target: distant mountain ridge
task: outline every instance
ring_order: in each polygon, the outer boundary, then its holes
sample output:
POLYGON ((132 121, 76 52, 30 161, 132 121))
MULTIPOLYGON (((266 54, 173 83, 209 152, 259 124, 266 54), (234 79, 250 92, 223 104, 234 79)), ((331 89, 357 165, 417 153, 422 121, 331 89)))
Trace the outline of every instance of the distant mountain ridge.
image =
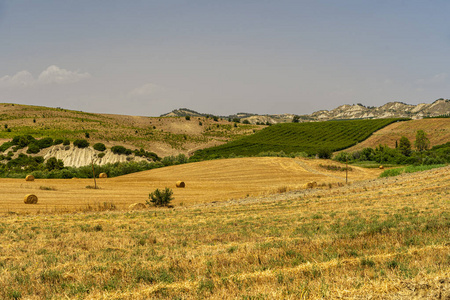
MULTIPOLYGON (((433 117, 450 114, 450 100, 441 98, 429 104, 424 103, 416 105, 407 104, 402 102, 390 102, 378 107, 365 106, 359 103, 350 105, 346 104, 331 110, 321 110, 308 115, 285 114, 263 115, 248 113, 239 113, 232 115, 219 117, 232 119, 237 118, 242 121, 247 120, 252 124, 281 123, 292 122, 297 115, 299 122, 336 120, 353 119, 368 119, 391 118, 405 118, 420 119, 426 117, 433 117)), ((209 115, 184 108, 180 108, 166 114, 161 115, 161 117, 178 117, 183 116, 204 117, 209 115)))

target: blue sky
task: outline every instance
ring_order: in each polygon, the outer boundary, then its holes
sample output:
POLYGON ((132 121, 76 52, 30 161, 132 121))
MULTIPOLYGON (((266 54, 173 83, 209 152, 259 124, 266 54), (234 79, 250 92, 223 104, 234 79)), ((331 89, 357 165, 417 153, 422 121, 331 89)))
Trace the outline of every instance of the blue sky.
POLYGON ((400 101, 412 104, 429 103, 439 98, 450 98, 450 1, 351 0, 244 1, 195 1, 136 1, 0 0, 0 102, 41 105, 95 112, 156 116, 184 106, 201 112, 225 115, 240 112, 267 114, 284 113, 304 114, 323 109, 332 109, 342 104, 360 103, 370 106, 379 106, 391 101, 400 101))

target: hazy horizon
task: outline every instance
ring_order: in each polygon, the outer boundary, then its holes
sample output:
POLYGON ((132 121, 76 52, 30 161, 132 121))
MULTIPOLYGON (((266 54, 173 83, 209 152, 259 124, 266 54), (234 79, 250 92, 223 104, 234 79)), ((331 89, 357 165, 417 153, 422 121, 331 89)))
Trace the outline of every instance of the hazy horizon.
POLYGON ((439 98, 450 98, 450 26, 445 22, 450 12, 450 2, 446 1, 332 1, 132 1, 62 1, 0 0, 0 102, 47 106, 101 113, 156 116, 181 108, 219 115, 229 115, 241 112, 261 114, 308 114, 322 109, 330 110, 340 105, 360 103, 367 106, 377 106, 396 101, 412 104, 430 103, 439 98))

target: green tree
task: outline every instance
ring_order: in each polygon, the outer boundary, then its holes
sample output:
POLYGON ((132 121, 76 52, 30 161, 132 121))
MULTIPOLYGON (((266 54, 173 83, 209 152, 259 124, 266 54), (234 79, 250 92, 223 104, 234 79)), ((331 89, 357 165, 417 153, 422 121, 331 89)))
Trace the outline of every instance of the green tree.
POLYGON ((169 206, 170 203, 173 199, 172 194, 173 196, 173 192, 171 188, 166 187, 165 190, 161 190, 157 189, 153 192, 149 194, 149 199, 146 201, 148 205, 161 206, 169 206))
POLYGON ((297 115, 296 114, 293 118, 292 122, 295 123, 299 123, 299 121, 300 117, 297 115))
POLYGON ((64 164, 62 160, 61 159, 57 159, 54 157, 52 157, 48 159, 46 163, 46 167, 49 171, 54 170, 60 170, 64 168, 64 164))
POLYGON ((104 151, 106 150, 106 146, 102 143, 97 143, 93 145, 93 148, 98 151, 104 151))
POLYGON ((410 156, 412 151, 411 148, 411 143, 407 137, 402 136, 400 140, 398 148, 401 153, 406 156, 410 156))
POLYGON ((416 134, 416 138, 415 145, 416 149, 421 152, 429 149, 430 143, 429 139, 427 138, 427 134, 422 130, 418 130, 416 134))
POLYGON ((83 139, 78 139, 73 142, 73 145, 79 148, 85 148, 89 146, 89 142, 87 140, 83 139))

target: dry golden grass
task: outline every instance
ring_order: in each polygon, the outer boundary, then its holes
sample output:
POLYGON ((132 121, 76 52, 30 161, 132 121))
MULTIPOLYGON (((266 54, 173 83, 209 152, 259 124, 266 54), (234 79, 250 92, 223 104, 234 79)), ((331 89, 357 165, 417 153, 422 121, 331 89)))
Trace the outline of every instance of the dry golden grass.
MULTIPOLYGON (((221 202, 200 204, 172 209, 150 209, 140 212, 116 212, 27 215, 6 215, 0 219, 0 298, 9 299, 303 299, 430 299, 450 297, 450 230, 450 167, 446 167, 397 177, 355 182, 343 187, 221 202)), ((274 159, 269 163, 277 176, 298 171, 291 160, 274 159)), ((299 161, 314 172, 315 161, 299 161)), ((253 165, 264 165, 266 171, 269 161, 253 161, 253 165)), ((217 161, 227 174, 226 166, 230 161, 217 161)), ((159 176, 169 176, 166 170, 160 170, 159 176)), ((207 174, 196 175, 209 181, 207 174)), ((139 174, 148 180, 150 173, 139 174)), ((120 177, 138 179, 138 175, 120 177)), ((192 167, 206 171, 197 164, 192 167)), ((183 171, 175 168, 171 171, 183 171)))
MULTIPOLYGON (((98 189, 86 189, 86 186, 94 186, 93 179, 37 179, 32 182, 25 182, 21 179, 0 179, 0 212, 12 211, 17 212, 73 211, 78 210, 89 204, 94 205, 99 203, 110 202, 114 203, 118 209, 127 209, 130 204, 137 202, 144 202, 148 197, 149 193, 158 188, 168 187, 173 189, 175 199, 172 203, 176 206, 228 200, 246 197, 255 197, 268 194, 276 193, 280 187, 285 187, 289 191, 303 189, 306 183, 312 181, 322 184, 345 182, 345 173, 325 170, 319 166, 325 160, 317 160, 263 157, 261 158, 241 158, 209 161, 180 165, 147 171, 114 178, 103 178, 97 181, 98 189), (39 197, 39 203, 31 207, 23 204, 23 194, 34 193, 39 197), (175 188, 175 184, 181 178, 186 184, 186 188, 182 189, 175 188), (41 190, 40 186, 51 186, 53 190, 41 190)), ((381 171, 377 170, 358 168, 348 174, 351 181, 377 178, 381 171)), ((326 164, 338 164, 327 160, 326 164)))
POLYGON ((133 116, 106 114, 97 114, 56 108, 2 103, 0 107, 0 113, 3 117, 0 121, 1 129, 6 125, 13 132, 0 131, 0 143, 8 141, 15 135, 30 134, 37 138, 48 136, 54 138, 68 139, 72 140, 85 138, 85 132, 89 133, 89 141, 92 145, 98 142, 104 143, 108 147, 120 145, 133 149, 142 148, 156 153, 161 157, 182 153, 186 154, 191 153, 195 150, 222 144, 232 139, 250 134, 266 126, 245 125, 241 124, 236 127, 226 120, 215 121, 211 118, 201 118, 193 117, 189 121, 181 117, 155 117, 133 116))
POLYGON ((364 141, 350 148, 343 150, 347 152, 353 152, 367 147, 374 148, 381 144, 394 148, 396 141, 398 142, 403 135, 411 141, 413 148, 417 130, 425 130, 430 141, 430 146, 440 145, 450 141, 450 119, 446 118, 439 118, 437 119, 430 119, 410 120, 412 121, 394 123, 376 132, 370 137, 364 141))

